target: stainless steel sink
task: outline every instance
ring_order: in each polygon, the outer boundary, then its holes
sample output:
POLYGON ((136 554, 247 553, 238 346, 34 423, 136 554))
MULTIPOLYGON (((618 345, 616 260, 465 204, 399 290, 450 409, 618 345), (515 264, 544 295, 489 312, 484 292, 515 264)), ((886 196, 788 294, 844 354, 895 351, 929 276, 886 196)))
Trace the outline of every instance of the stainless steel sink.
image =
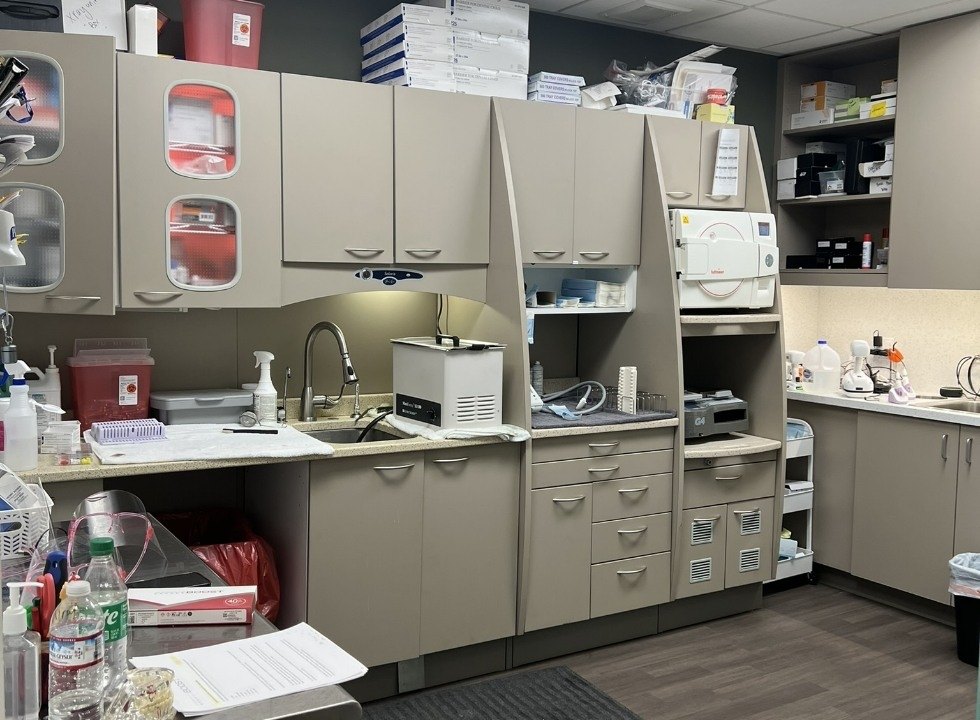
MULTIPOLYGON (((355 444, 363 430, 362 428, 335 428, 323 430, 313 431, 305 433, 312 438, 329 444, 355 444)), ((360 442, 376 442, 400 440, 404 438, 376 428, 370 429, 360 442)))
POLYGON ((947 400, 924 403, 925 407, 938 408, 978 414, 980 414, 980 400, 956 399, 949 399, 947 400))

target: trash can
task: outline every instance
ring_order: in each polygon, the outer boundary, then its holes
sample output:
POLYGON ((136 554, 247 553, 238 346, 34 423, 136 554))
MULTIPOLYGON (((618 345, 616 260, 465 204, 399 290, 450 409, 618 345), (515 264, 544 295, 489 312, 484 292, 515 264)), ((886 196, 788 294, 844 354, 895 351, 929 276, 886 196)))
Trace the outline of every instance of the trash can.
POLYGON ((222 509, 157 515, 157 519, 230 586, 257 586, 258 600, 256 609, 272 622, 276 620, 280 604, 280 585, 271 546, 253 531, 245 516, 239 511, 222 509))
POLYGON ((957 656, 963 662, 977 667, 980 659, 980 553, 961 553, 949 561, 950 575, 949 591, 954 597, 954 607, 957 643, 957 656))

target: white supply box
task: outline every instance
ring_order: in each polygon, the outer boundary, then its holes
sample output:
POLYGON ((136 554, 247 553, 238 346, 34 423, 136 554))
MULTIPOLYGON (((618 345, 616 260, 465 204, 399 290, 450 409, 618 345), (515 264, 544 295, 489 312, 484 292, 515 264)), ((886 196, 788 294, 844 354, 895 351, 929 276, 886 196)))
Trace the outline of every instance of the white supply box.
POLYGON ((450 15, 445 6, 433 7, 421 4, 400 3, 387 13, 362 28, 360 32, 360 41, 362 46, 399 25, 407 23, 414 23, 445 26, 450 27, 450 15))
POLYGON ((363 78, 364 82, 384 85, 403 86, 450 92, 455 92, 456 84, 453 64, 432 61, 416 60, 401 58, 363 78))
POLYGON ((875 177, 870 179, 869 188, 869 194, 888 194, 892 193, 893 185, 893 177, 875 177))
MULTIPOLYGON (((529 79, 527 88, 528 92, 551 92, 578 96, 582 92, 579 86, 538 80, 529 79)), ((614 85, 617 95, 620 90, 614 85)))
POLYGON ((455 59, 456 64, 491 70, 499 70, 526 75, 529 71, 530 41, 526 38, 506 36, 467 30, 456 29, 453 34, 455 59))
POLYGON ((421 4, 449 9, 451 23, 454 28, 516 37, 527 38, 529 33, 529 16, 530 8, 527 3, 510 0, 421 0, 421 4))
POLYGON ((526 99, 527 75, 497 70, 491 70, 461 65, 454 65, 455 92, 466 94, 515 99, 526 99))
POLYGON ((543 82, 557 85, 577 87, 581 88, 586 85, 585 79, 580 76, 574 76, 556 73, 540 71, 534 74, 529 77, 529 84, 539 83, 543 82))
POLYGON ((405 44, 398 46, 387 52, 362 61, 362 77, 366 77, 400 59, 417 60, 434 62, 453 63, 453 47, 451 43, 442 45, 424 42, 420 43, 405 44))
POLYGON ((702 210, 672 210, 671 224, 675 247, 680 305, 681 309, 698 308, 769 308, 774 304, 776 281, 779 270, 779 257, 776 241, 776 222, 772 214, 702 210))
POLYGON ((896 114, 897 106, 897 98, 893 97, 887 98, 873 99, 866 103, 862 103, 860 107, 860 119, 870 119, 880 117, 892 116, 896 114))
POLYGON ((833 109, 808 112, 796 113, 791 116, 791 129, 797 129, 801 128, 832 124, 834 122, 835 114, 833 109))
POLYGON ((777 162, 777 180, 793 180, 795 181, 797 173, 797 158, 795 157, 780 159, 777 162))
POLYGON ((130 626, 158 626, 236 624, 251 624, 257 598, 257 590, 255 586, 205 587, 130 589, 128 593, 130 626))
POLYGON ((795 179, 777 179, 777 200, 787 200, 795 198, 795 187, 796 183, 795 179))
POLYGON ((855 96, 856 88, 854 85, 829 81, 818 81, 801 85, 801 99, 805 99, 814 98, 820 96, 828 96, 842 98, 850 98, 855 96))
POLYGON ((891 177, 894 173, 893 160, 882 160, 858 164, 858 171, 861 176, 866 178, 885 177, 891 177))
POLYGON ((623 104, 610 108, 611 111, 618 111, 633 114, 654 115, 666 117, 671 117, 683 119, 687 119, 685 114, 680 111, 650 106, 643 106, 632 104, 623 104))
POLYGON ((575 96, 563 93, 556 93, 547 91, 527 92, 527 100, 535 102, 541 102, 574 106, 579 106, 581 103, 581 96, 575 96))
POLYGON ((362 47, 363 56, 366 61, 375 58, 389 57, 402 53, 403 57, 426 60, 453 62, 453 35, 451 27, 444 26, 410 23, 401 23, 385 33, 366 43, 362 47))

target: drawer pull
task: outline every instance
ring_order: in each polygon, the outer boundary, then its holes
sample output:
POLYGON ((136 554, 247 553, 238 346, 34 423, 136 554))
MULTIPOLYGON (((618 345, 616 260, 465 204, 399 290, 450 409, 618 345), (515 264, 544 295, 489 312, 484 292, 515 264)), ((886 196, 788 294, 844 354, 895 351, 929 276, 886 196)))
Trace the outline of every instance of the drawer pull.
POLYGON ((101 296, 87 296, 65 295, 46 295, 45 299, 49 300, 66 301, 74 301, 95 302, 103 300, 101 296))
POLYGON ((680 191, 667 191, 665 194, 669 197, 675 199, 686 199, 692 196, 692 192, 680 191))
POLYGON ((415 256, 432 256, 437 255, 443 251, 441 249, 433 248, 419 248, 415 249, 407 249, 403 252, 415 256))
POLYGON ((944 433, 941 439, 941 457, 944 461, 948 459, 948 443, 949 435, 944 433))
POLYGON ((645 526, 639 529, 623 530, 619 530, 616 532, 620 535, 637 535, 646 532, 648 528, 645 526))
POLYGON ((717 515, 710 518, 696 518, 692 519, 692 523, 715 523, 721 519, 721 515, 717 515))
POLYGON ((133 294, 138 297, 155 298, 159 298, 163 299, 168 298, 175 298, 183 296, 183 292, 169 291, 134 291, 133 294))
POLYGON ((623 570, 617 571, 617 575, 621 576, 628 575, 637 575, 643 573, 647 570, 646 566, 641 567, 641 568, 633 570, 623 570))
POLYGON ((611 466, 613 467, 599 468, 592 468, 588 469, 588 473, 609 473, 618 471, 620 468, 620 466, 611 466))
POLYGON ((639 488, 631 488, 619 489, 618 492, 620 494, 632 494, 643 493, 648 491, 649 487, 641 487, 639 488))
POLYGON ((567 252, 563 250, 533 250, 533 254, 541 256, 546 258, 553 257, 559 257, 565 254, 567 252))
POLYGON ((613 448, 619 445, 618 440, 613 442, 603 443, 590 443, 587 447, 594 449, 613 448))
POLYGON ((611 253, 604 251, 580 251, 579 254, 584 257, 588 259, 602 259, 608 256, 611 253))
POLYGON ((553 498, 553 503, 576 503, 585 500, 586 495, 581 495, 576 497, 568 498, 553 498))
POLYGON ((470 459, 467 457, 459 457, 461 458, 445 459, 436 459, 431 462, 439 464, 451 464, 467 462, 470 459))
POLYGON ((715 201, 721 202, 729 199, 733 196, 726 194, 706 194, 705 197, 710 200, 715 201))
POLYGON ((749 515, 753 514, 757 514, 761 512, 761 508, 756 508, 752 510, 745 510, 741 511, 737 510, 733 511, 733 514, 737 516, 749 515))
POLYGON ((410 464, 387 466, 374 466, 374 471, 390 471, 403 470, 410 469, 415 467, 415 463, 408 463, 410 464))
POLYGON ((715 476, 715 480, 720 482, 723 481, 737 481, 742 479, 743 475, 739 475, 731 476, 715 476))
POLYGON ((363 254, 374 255, 378 255, 383 253, 384 249, 372 248, 344 247, 345 252, 355 255, 363 254))
POLYGON ((967 464, 972 464, 973 444, 973 438, 968 438, 966 442, 966 447, 965 460, 967 464))

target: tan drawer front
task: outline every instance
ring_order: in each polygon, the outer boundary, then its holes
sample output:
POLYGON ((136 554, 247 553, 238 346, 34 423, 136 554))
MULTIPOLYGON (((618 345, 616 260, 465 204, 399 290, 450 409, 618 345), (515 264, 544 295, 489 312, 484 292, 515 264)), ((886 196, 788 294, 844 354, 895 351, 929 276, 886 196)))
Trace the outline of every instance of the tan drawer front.
POLYGON ((594 497, 593 506, 593 521, 598 522, 668 512, 672 510, 672 473, 596 483, 593 486, 594 497))
POLYGON ((685 472, 684 478, 683 505, 685 509, 733 502, 763 497, 773 497, 775 492, 776 465, 772 462, 757 463, 685 472))
POLYGON ((643 556, 632 559, 593 565, 591 571, 591 617, 598 617, 669 602, 670 592, 670 552, 658 554, 643 556))
POLYGON ((544 463, 535 463, 532 467, 532 488, 539 488, 561 486, 596 481, 603 481, 671 472, 673 460, 673 450, 664 450, 614 456, 544 463))
POLYGON ((671 513, 659 514, 592 524, 592 563, 601 563, 651 554, 670 551, 671 541, 671 513))
POLYGON ((621 431, 533 440, 532 445, 532 462, 539 463, 583 458, 604 457, 609 455, 661 450, 669 450, 673 448, 674 428, 665 428, 645 431, 621 431))

